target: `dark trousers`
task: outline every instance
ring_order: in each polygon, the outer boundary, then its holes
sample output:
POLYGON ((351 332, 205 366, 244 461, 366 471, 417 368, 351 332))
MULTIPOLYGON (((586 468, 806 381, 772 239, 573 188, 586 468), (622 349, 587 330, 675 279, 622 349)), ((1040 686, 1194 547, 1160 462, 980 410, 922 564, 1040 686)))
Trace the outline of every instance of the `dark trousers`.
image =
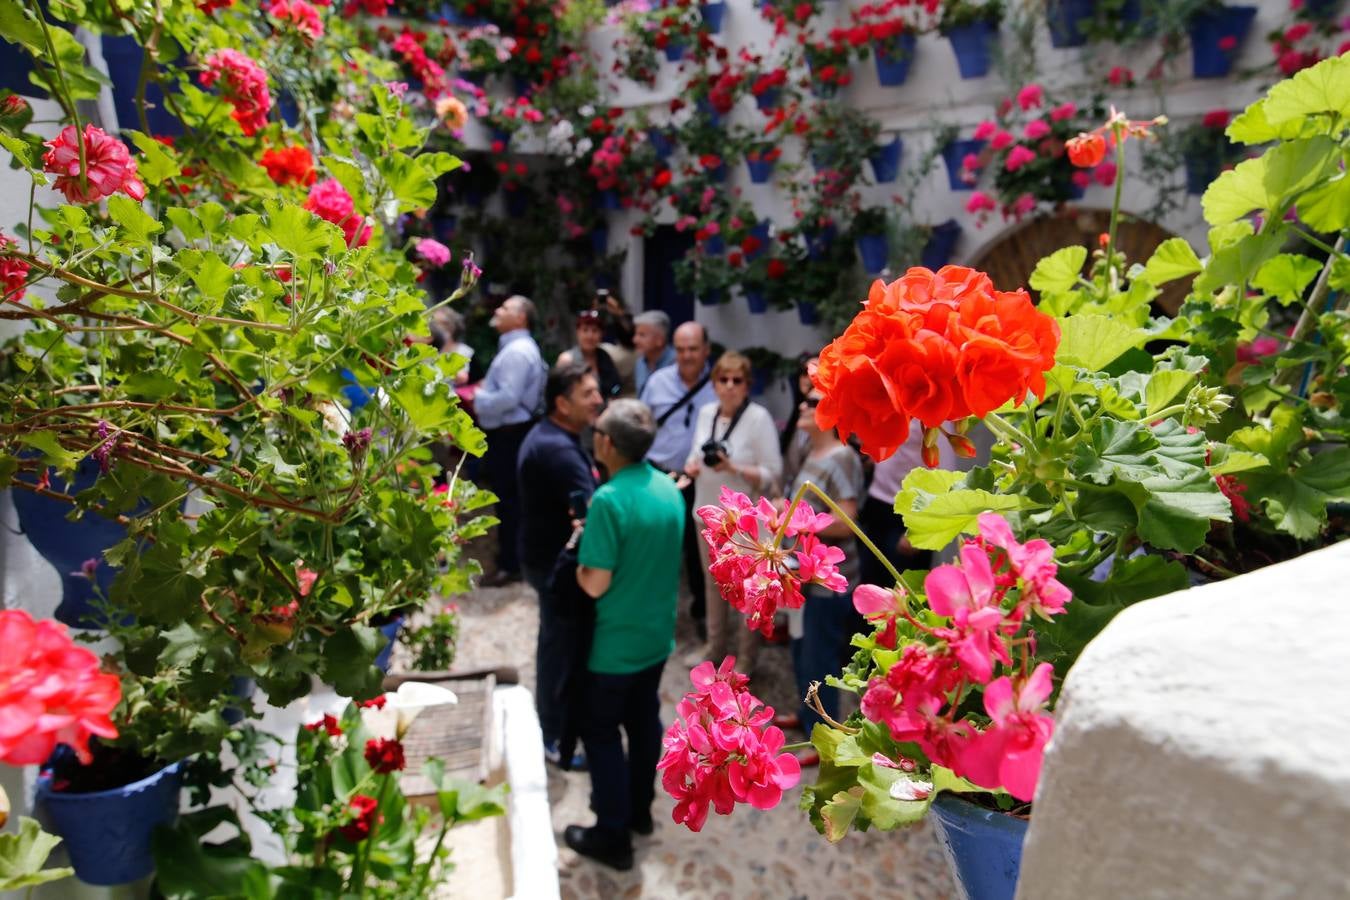
POLYGON ((660 719, 659 684, 665 662, 635 673, 618 675, 589 672, 586 690, 585 718, 580 728, 592 784, 591 806, 597 816, 597 825, 606 830, 626 833, 635 816, 649 814, 654 795, 656 768, 662 749, 663 728, 660 719), (620 727, 627 739, 628 749, 626 758, 620 727))
POLYGON ((545 743, 552 743, 561 737, 566 705, 562 693, 567 671, 569 653, 573 643, 570 621, 559 614, 557 599, 548 588, 550 573, 527 565, 523 569, 524 578, 537 592, 539 599, 539 627, 536 645, 536 675, 535 696, 536 706, 545 743))
MULTIPOLYGON (((866 627, 865 621, 853 607, 851 591, 841 594, 809 585, 804 592, 806 599, 803 609, 803 637, 793 640, 790 648, 799 699, 804 699, 811 681, 821 682, 817 695, 825 712, 838 722, 840 698, 838 689, 825 685, 826 675, 838 675, 852 655, 851 636, 866 627)), ((822 718, 802 701, 799 712, 802 727, 809 739, 813 725, 822 722, 822 718)))
MULTIPOLYGON (((869 496, 863 504, 859 517, 859 526, 900 572, 910 569, 928 569, 931 565, 932 551, 920 550, 904 553, 899 550, 898 545, 905 532, 903 518, 895 512, 891 504, 869 496)), ((891 587, 893 580, 881 562, 868 549, 859 546, 860 582, 885 587, 891 587)))
POLYGON ((496 515, 499 520, 497 532, 498 544, 496 562, 499 571, 515 573, 520 571, 518 548, 519 510, 519 497, 517 462, 521 445, 533 423, 520 423, 486 431, 488 448, 484 457, 484 473, 491 489, 497 497, 496 515))
POLYGON ((685 502, 685 528, 682 547, 687 579, 692 597, 691 608, 691 616, 696 620, 704 620, 706 616, 705 577, 699 551, 699 542, 703 540, 700 534, 701 529, 693 518, 694 506, 694 486, 692 482, 681 491, 685 502))

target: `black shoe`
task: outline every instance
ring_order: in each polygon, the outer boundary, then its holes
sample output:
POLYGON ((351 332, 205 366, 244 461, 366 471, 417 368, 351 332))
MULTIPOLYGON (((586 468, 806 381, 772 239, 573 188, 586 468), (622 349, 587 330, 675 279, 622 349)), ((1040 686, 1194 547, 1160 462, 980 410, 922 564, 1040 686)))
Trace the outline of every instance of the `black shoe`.
POLYGON ((501 570, 498 570, 492 574, 481 578, 478 583, 480 587, 496 588, 520 581, 522 577, 520 573, 501 570))
POLYGON ((642 814, 633 814, 630 821, 630 828, 633 833, 642 836, 649 836, 653 834, 654 828, 654 823, 649 811, 642 814))
POLYGON ((578 825, 568 825, 564 832, 564 842, 574 851, 620 871, 631 870, 634 861, 631 843, 626 834, 622 838, 604 834, 599 827, 586 828, 578 825))

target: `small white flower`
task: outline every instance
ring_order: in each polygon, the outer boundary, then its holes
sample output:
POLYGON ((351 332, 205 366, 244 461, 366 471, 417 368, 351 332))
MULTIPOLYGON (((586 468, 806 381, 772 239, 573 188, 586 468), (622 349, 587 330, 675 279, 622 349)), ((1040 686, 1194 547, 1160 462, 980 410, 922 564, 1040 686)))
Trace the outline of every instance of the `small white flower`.
POLYGON ((901 778, 892 783, 889 792, 891 798, 896 800, 907 801, 923 800, 928 798, 932 791, 933 784, 928 782, 912 781, 905 778, 901 778))

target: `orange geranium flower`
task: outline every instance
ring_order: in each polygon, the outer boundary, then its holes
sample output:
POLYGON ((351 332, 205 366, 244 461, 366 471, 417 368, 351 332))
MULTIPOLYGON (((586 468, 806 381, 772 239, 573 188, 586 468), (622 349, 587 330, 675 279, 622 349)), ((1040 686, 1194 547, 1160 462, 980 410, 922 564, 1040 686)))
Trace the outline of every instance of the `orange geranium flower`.
MULTIPOLYGON (((822 351, 813 382, 824 395, 817 409, 817 424, 859 437, 864 451, 878 461, 889 457, 908 437, 911 419, 917 419, 928 432, 930 449, 942 423, 984 416, 1011 399, 1021 400, 1029 392, 1043 398, 1045 390, 1044 372, 1053 366, 1060 335, 1055 319, 1036 310, 1025 291, 997 292, 987 274, 967 267, 947 266, 936 272, 916 266, 888 285, 876 280, 862 309, 842 335, 822 351)), ((960 441, 958 450, 968 449, 968 442, 960 441)))

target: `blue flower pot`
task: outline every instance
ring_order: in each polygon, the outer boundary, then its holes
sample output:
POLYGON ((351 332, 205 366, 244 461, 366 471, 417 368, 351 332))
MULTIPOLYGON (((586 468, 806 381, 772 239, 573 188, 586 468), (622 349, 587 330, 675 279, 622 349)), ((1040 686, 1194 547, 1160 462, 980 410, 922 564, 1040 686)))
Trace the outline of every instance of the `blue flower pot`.
POLYGON ((818 147, 810 151, 810 157, 814 170, 818 173, 823 172, 835 167, 837 159, 837 154, 833 147, 818 147))
POLYGON ((1086 190, 1086 186, 1081 186, 1071 179, 1067 183, 1066 191, 1067 199, 1074 200, 1079 200, 1083 199, 1086 190))
POLYGON ((1257 11, 1256 6, 1228 6, 1215 11, 1200 14, 1193 19, 1189 29, 1193 58, 1193 78, 1214 78, 1225 77, 1230 73, 1233 61, 1241 51, 1242 44, 1254 21, 1257 11), (1234 38, 1238 45, 1231 50, 1224 50, 1218 45, 1227 38, 1234 38))
POLYGON ((1306 12, 1315 17, 1323 18, 1331 16, 1337 11, 1341 4, 1341 0, 1305 0, 1305 4, 1304 8, 1306 12))
POLYGON ((647 137, 660 160, 668 160, 672 154, 675 146, 672 138, 660 129, 650 127, 647 132, 647 137))
POLYGON ((775 161, 752 161, 746 158, 746 166, 752 182, 758 184, 763 184, 770 181, 775 165, 775 161))
POLYGON ((707 118, 711 125, 715 127, 720 127, 722 122, 722 116, 713 106, 708 98, 704 97, 697 100, 696 105, 697 110, 707 118))
POLYGON ((602 257, 608 254, 608 239, 609 235, 608 228, 602 224, 593 228, 590 232, 591 247, 595 256, 602 257))
POLYGON ((942 156, 947 169, 950 189, 954 191, 968 191, 973 190, 975 185, 967 183, 961 178, 962 161, 967 155, 978 154, 984 149, 986 142, 982 140, 973 139, 953 140, 942 150, 942 156))
POLYGON ((752 261, 760 257, 768 251, 770 238, 770 224, 766 221, 762 221, 757 223, 749 229, 750 233, 760 241, 761 245, 760 249, 752 253, 746 254, 747 259, 752 261))
POLYGON ((1218 153, 1209 154, 1203 153, 1188 153, 1183 158, 1185 170, 1186 192, 1192 195, 1203 195, 1209 186, 1220 174, 1222 167, 1222 159, 1218 153))
POLYGON ((797 306, 797 310, 800 323, 805 326, 814 326, 819 324, 819 313, 815 304, 810 301, 798 301, 797 306))
POLYGON ((889 253, 889 246, 886 234, 868 234, 858 236, 855 242, 864 267, 868 274, 877 274, 886 267, 889 253))
POLYGON ((808 258, 814 261, 819 260, 827 254, 837 234, 835 226, 831 225, 822 229, 804 232, 808 258))
POLYGON ((605 190, 600 192, 599 199, 601 208, 608 210, 616 211, 622 209, 622 203, 617 191, 613 190, 605 190))
POLYGON ((951 793, 940 793, 932 805, 931 810, 937 836, 946 856, 960 895, 975 900, 1013 900, 1028 821, 982 808, 951 793))
POLYGON ((526 191, 520 190, 504 190, 506 210, 510 218, 522 218, 528 213, 530 206, 530 196, 526 191))
POLYGON ((874 44, 875 64, 879 82, 883 86, 900 86, 907 80, 917 43, 916 35, 907 32, 887 44, 874 44))
POLYGON ((511 132, 496 128, 490 129, 491 139, 493 143, 500 141, 503 145, 503 151, 509 150, 512 138, 511 132))
POLYGON ((673 62, 677 62, 683 59, 685 55, 685 45, 674 43, 668 43, 664 50, 664 54, 667 60, 673 62))
POLYGON ((762 111, 767 111, 776 109, 781 98, 781 89, 777 88, 770 88, 755 96, 755 101, 758 109, 762 111))
POLYGON ((524 76, 517 74, 512 76, 512 85, 515 96, 523 96, 528 94, 532 86, 530 80, 524 76))
POLYGON ((1046 11, 1052 46, 1059 48, 1070 48, 1084 45, 1088 39, 1085 27, 1093 19, 1095 8, 1095 0, 1047 0, 1046 11))
POLYGON ((950 261, 962 231, 961 225, 952 219, 933 227, 931 233, 921 252, 921 265, 935 272, 950 261))
MULTIPOLYGON (((74 509, 70 504, 22 489, 14 489, 11 493, 22 530, 33 546, 56 570, 61 580, 62 598, 53 615, 58 621, 75 628, 93 628, 99 625, 93 604, 96 584, 100 593, 107 596, 118 570, 103 560, 103 552, 127 537, 125 526, 91 511, 72 523, 65 518, 74 509), (94 582, 90 581, 82 572, 82 564, 89 559, 98 559, 94 582)), ((97 461, 87 458, 78 464, 72 481, 68 483, 53 471, 50 475, 50 489, 63 493, 75 495, 93 486, 100 473, 97 461)))
POLYGON ((340 376, 346 384, 341 390, 353 413, 359 410, 370 401, 374 394, 373 390, 359 383, 358 379, 351 370, 343 368, 338 371, 340 376))
POLYGON ((956 57, 959 72, 962 79, 971 79, 986 76, 990 68, 993 46, 998 34, 997 26, 989 22, 983 21, 951 29, 947 34, 956 57))
POLYGON ((92 885, 109 886, 129 883, 149 876, 155 870, 150 840, 157 825, 172 823, 177 818, 182 779, 182 762, 177 762, 146 778, 128 785, 92 793, 69 793, 52 791, 50 774, 39 775, 35 804, 44 810, 55 832, 61 836, 77 876, 82 881, 92 885))
MULTIPOLYGON (((143 50, 134 37, 129 35, 105 35, 102 39, 102 48, 112 85, 112 95, 119 125, 122 129, 141 130, 142 126, 137 108, 136 93, 144 56, 143 50)), ((164 96, 158 83, 148 80, 146 88, 147 119, 151 134, 177 136, 183 134, 183 124, 166 110, 164 96)), ((284 115, 286 96, 277 98, 284 115)), ((31 95, 33 89, 25 88, 17 92, 26 95, 31 95)), ((287 123, 294 126, 295 118, 289 118, 287 123)), ((293 112, 296 106, 292 100, 290 106, 293 112)))
POLYGON ((717 166, 705 170, 710 180, 716 183, 725 183, 727 176, 727 167, 724 161, 717 166))
POLYGON ((708 31, 712 33, 719 33, 722 27, 726 9, 726 4, 720 0, 716 2, 700 4, 700 10, 704 27, 708 31))
POLYGON ((753 368, 751 373, 750 392, 751 396, 762 396, 766 391, 768 387, 771 375, 768 369, 753 368))
POLYGON ((724 298, 724 293, 722 289, 718 288, 709 289, 699 294, 698 300, 701 305, 709 306, 713 306, 721 304, 724 298))
POLYGON ((903 144, 901 138, 897 136, 892 140, 885 144, 874 147, 869 159, 877 183, 890 183, 895 181, 898 175, 903 148, 903 144))
POLYGON ((750 313, 755 314, 763 314, 767 312, 768 308, 767 300, 762 291, 755 289, 747 288, 743 288, 742 292, 745 298, 750 313))
POLYGON ((379 631, 385 637, 386 642, 375 658, 375 666, 387 674, 390 668, 393 650, 403 623, 403 615, 398 615, 391 621, 379 627, 379 631))
POLYGON ((706 255, 713 256, 721 256, 725 251, 725 243, 721 233, 708 237, 703 243, 703 248, 706 255))

